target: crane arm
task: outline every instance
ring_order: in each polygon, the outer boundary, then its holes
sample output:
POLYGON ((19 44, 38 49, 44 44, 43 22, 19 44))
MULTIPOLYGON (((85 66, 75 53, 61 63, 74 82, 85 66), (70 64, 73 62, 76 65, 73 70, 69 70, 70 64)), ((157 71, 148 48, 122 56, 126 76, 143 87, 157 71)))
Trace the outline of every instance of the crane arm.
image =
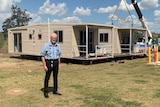
POLYGON ((140 20, 143 27, 144 28, 146 28, 149 35, 150 40, 148 42, 150 45, 152 41, 152 34, 148 28, 148 27, 144 19, 144 16, 143 16, 139 7, 136 1, 137 0, 131 0, 132 4, 134 7, 139 17, 139 21, 140 20))
POLYGON ((139 17, 140 20, 143 16, 140 10, 136 1, 137 0, 132 0, 132 3, 139 17))

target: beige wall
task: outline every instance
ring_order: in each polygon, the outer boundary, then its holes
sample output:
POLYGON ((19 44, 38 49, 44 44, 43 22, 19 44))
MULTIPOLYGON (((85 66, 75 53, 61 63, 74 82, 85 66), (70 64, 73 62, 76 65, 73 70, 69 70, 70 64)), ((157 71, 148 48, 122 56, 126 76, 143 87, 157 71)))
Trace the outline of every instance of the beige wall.
MULTIPOLYGON (((9 30, 8 31, 8 53, 14 53, 14 43, 13 32, 9 30)), ((18 31, 17 33, 19 33, 18 31)))
POLYGON ((77 27, 73 27, 73 31, 72 40, 72 52, 71 50, 72 54, 72 57, 76 57, 80 56, 79 51, 77 46, 79 43, 79 28, 77 27))
POLYGON ((114 31, 114 35, 113 33, 114 39, 113 38, 114 43, 113 41, 114 45, 113 53, 121 53, 120 40, 119 36, 120 36, 118 31, 119 30, 115 28, 114 31))
POLYGON ((113 41, 114 43, 113 39, 113 35, 112 28, 104 28, 106 29, 102 28, 104 29, 99 29, 98 32, 98 45, 105 45, 101 47, 101 46, 98 48, 100 49, 96 50, 103 54, 112 55, 113 51, 113 41), (108 33, 108 42, 100 42, 100 33, 108 33))
POLYGON ((100 42, 100 38, 98 38, 98 44, 106 44, 110 45, 112 42, 112 29, 110 28, 106 29, 99 29, 99 36, 101 32, 102 33, 108 33, 108 42, 106 43, 107 42, 104 43, 100 42))
POLYGON ((17 53, 15 52, 14 51, 14 33, 21 33, 22 35, 22 50, 21 54, 32 55, 39 55, 42 48, 45 43, 49 41, 50 37, 51 32, 52 33, 56 30, 62 30, 63 32, 63 43, 59 43, 61 47, 62 53, 62 57, 70 58, 72 55, 71 50, 72 52, 71 46, 72 48, 72 40, 71 42, 73 35, 73 31, 72 26, 68 25, 59 26, 55 25, 50 25, 50 33, 48 31, 48 25, 42 25, 38 26, 34 25, 32 26, 28 26, 26 30, 20 30, 22 29, 17 30, 11 29, 13 30, 9 30, 9 39, 8 37, 9 43, 8 47, 9 53, 17 53), (38 34, 40 34, 42 35, 42 39, 40 40, 38 40, 38 34), (29 39, 29 34, 32 34, 32 39, 29 39))
MULTIPOLYGON (((41 25, 36 25, 21 27, 17 29, 18 28, 9 29, 9 36, 8 40, 9 42, 8 49, 9 53, 15 53, 14 50, 14 33, 21 33, 22 35, 22 50, 21 54, 32 55, 39 55, 43 45, 44 45, 44 43, 48 42, 50 38, 50 34, 54 32, 54 31, 61 30, 63 31, 63 43, 59 43, 61 47, 62 53, 62 57, 66 58, 70 58, 74 57, 79 56, 79 52, 77 46, 79 43, 80 39, 79 32, 81 30, 85 30, 85 27, 77 27, 79 26, 74 27, 70 24, 51 24, 49 28, 50 28, 48 31, 48 26, 47 24, 43 24, 41 25), (38 40, 38 34, 41 34, 42 36, 42 40, 38 40), (32 34, 32 38, 30 41, 29 37, 29 34, 32 34), (25 27, 25 31, 24 29, 25 27)), ((98 44, 105 44, 99 42, 99 34, 102 32, 107 32, 109 36, 109 42, 106 44, 111 44, 112 42, 112 36, 111 38, 112 32, 112 28, 110 28, 98 30, 98 28, 89 28, 91 29, 89 30, 94 32, 94 46, 98 44)), ((116 41, 116 38, 115 39, 116 41)))
POLYGON ((62 53, 62 57, 67 58, 71 58, 72 56, 72 47, 71 49, 72 45, 72 43, 75 41, 72 41, 73 33, 73 29, 71 25, 53 25, 55 26, 51 26, 51 32, 52 32, 56 30, 62 30, 63 32, 63 43, 59 43, 61 48, 62 53))

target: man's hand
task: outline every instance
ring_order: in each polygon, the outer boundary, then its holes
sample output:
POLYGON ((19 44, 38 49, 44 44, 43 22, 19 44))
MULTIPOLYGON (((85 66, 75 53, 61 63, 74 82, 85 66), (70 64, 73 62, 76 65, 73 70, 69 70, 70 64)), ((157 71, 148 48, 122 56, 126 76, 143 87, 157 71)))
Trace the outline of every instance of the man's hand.
POLYGON ((60 64, 58 64, 58 70, 60 70, 60 64))
POLYGON ((60 58, 58 58, 58 70, 60 70, 60 58))
POLYGON ((42 55, 41 59, 43 64, 44 71, 48 72, 46 71, 48 71, 48 67, 46 65, 45 59, 42 55))
POLYGON ((45 64, 44 69, 44 71, 47 72, 48 70, 48 68, 45 64))

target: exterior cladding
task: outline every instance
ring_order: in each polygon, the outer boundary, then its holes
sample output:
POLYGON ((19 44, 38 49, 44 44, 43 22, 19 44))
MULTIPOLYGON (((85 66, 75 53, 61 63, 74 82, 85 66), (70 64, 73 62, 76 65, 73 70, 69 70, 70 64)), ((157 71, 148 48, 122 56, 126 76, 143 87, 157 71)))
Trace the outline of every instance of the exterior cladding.
MULTIPOLYGON (((93 50, 88 53, 85 54, 89 56, 91 55, 96 56, 96 50, 100 47, 96 47, 97 45, 100 46, 105 45, 109 46, 99 50, 98 52, 104 51, 101 53, 108 52, 111 50, 111 52, 106 54, 106 56, 110 56, 111 55, 111 53, 113 58, 115 54, 122 54, 121 47, 121 36, 122 38, 121 32, 127 32, 129 38, 130 33, 129 35, 130 30, 139 31, 146 31, 146 29, 130 28, 117 28, 112 25, 100 24, 82 23, 78 24, 45 24, 31 25, 8 29, 8 52, 10 53, 24 55, 32 55, 39 56, 43 45, 50 40, 50 34, 56 31, 62 31, 63 33, 63 42, 59 42, 61 48, 62 54, 61 58, 70 58, 81 57, 80 48, 77 46, 81 45, 80 41, 82 41, 79 39, 86 39, 86 33, 84 32, 88 32, 88 35, 91 31, 92 32, 92 49, 93 50), (100 34, 103 33, 107 33, 108 35, 108 41, 106 42, 100 42, 100 34), (18 42, 21 46, 17 49, 21 48, 21 51, 16 51, 16 46, 15 42, 18 42), (15 41, 15 34, 20 35, 21 35, 21 38, 17 39, 17 41, 15 41), (84 33, 82 38, 80 33, 81 31, 84 33)), ((91 44, 88 43, 89 47, 91 44)))
POLYGON ((55 31, 63 31, 63 43, 59 43, 61 47, 62 53, 63 53, 62 56, 63 57, 69 58, 72 57, 72 51, 71 46, 72 48, 72 43, 76 41, 74 34, 72 25, 50 25, 50 33, 48 31, 48 26, 47 24, 43 24, 41 25, 35 25, 22 27, 9 29, 8 30, 9 33, 8 34, 9 36, 8 41, 8 52, 10 53, 26 55, 39 55, 43 45, 45 43, 50 40, 50 34, 54 32, 55 31), (14 41, 14 34, 16 34, 17 33, 21 33, 22 37, 22 52, 15 52, 14 41), (41 36, 42 34, 42 38, 40 41, 38 38, 39 33, 41 36), (32 35, 32 38, 30 39, 29 40, 29 35, 32 35))

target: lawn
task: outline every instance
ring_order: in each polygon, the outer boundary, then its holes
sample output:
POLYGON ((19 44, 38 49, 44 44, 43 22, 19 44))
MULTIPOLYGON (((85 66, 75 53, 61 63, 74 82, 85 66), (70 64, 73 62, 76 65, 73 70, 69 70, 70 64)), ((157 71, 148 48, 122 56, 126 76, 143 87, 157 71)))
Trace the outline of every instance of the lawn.
MULTIPOLYGON (((62 96, 57 96, 52 94, 52 92, 49 93, 49 99, 45 99, 43 96, 43 86, 44 72, 40 61, 22 59, 14 58, 10 58, 10 54, 4 54, 0 53, 0 103, 1 107, 160 107, 160 65, 147 65, 147 58, 140 58, 132 60, 124 60, 124 63, 112 62, 101 63, 89 65, 73 64, 68 64, 62 63, 61 68, 59 72, 59 90, 62 94, 62 96)), ((49 83, 51 90, 53 85, 52 76, 49 83)))
POLYGON ((0 52, 7 52, 8 50, 8 40, 4 38, 1 32, 0 33, 0 52))

